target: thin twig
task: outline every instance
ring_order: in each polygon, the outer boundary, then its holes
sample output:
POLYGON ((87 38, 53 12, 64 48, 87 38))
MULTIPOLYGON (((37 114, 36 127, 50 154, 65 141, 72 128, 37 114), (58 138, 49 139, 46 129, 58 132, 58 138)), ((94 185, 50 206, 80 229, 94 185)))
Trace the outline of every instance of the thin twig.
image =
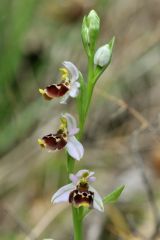
POLYGON ((102 96, 107 99, 114 103, 123 109, 127 111, 140 123, 140 127, 139 130, 136 131, 141 132, 144 130, 147 129, 156 137, 156 140, 159 144, 160 142, 160 137, 156 130, 145 117, 134 108, 132 107, 126 102, 122 99, 108 93, 101 89, 96 89, 96 92, 101 96, 102 96))
POLYGON ((113 102, 117 105, 125 110, 127 110, 140 124, 140 128, 144 130, 144 129, 148 128, 150 124, 149 123, 147 120, 147 119, 144 118, 142 114, 140 114, 137 110, 130 106, 122 99, 119 98, 113 95, 111 95, 105 92, 104 90, 100 89, 96 89, 96 91, 97 93, 105 98, 106 98, 112 102, 113 102))

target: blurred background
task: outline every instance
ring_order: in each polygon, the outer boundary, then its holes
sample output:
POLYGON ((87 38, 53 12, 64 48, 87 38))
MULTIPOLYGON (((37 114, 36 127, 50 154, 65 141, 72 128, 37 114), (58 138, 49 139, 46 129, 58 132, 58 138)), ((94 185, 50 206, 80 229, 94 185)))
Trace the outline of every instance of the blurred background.
POLYGON ((1 51, 0 60, 0 192, 0 240, 35 240, 47 238, 58 240, 73 239, 72 223, 70 207, 64 204, 52 206, 50 202, 51 196, 58 188, 66 183, 65 162, 65 155, 64 151, 52 153, 40 149, 37 143, 37 138, 54 131, 58 125, 59 114, 66 111, 75 114, 75 103, 71 99, 66 106, 60 105, 58 100, 47 102, 38 94, 38 88, 42 88, 49 84, 57 82, 59 78, 58 69, 64 60, 72 61, 86 77, 87 64, 86 57, 82 46, 80 32, 82 19, 91 9, 95 9, 101 18, 101 31, 97 46, 101 46, 115 36, 116 42, 113 53, 112 63, 99 80, 96 86, 88 119, 84 138, 85 154, 83 160, 76 167, 75 171, 81 168, 88 168, 95 171, 97 179, 95 186, 103 196, 112 191, 120 185, 125 184, 125 190, 118 203, 106 206, 104 215, 94 210, 85 221, 85 240, 123 240, 160 239, 159 229, 160 225, 160 119, 159 111, 160 107, 160 78, 160 1, 156 0, 84 0, 0 0, 0 47, 1 51))

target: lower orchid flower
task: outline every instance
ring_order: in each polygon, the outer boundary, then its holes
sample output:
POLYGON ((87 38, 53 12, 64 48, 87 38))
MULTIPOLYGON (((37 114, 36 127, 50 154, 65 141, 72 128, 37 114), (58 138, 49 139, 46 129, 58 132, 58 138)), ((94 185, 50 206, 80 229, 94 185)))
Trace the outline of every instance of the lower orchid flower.
POLYGON ((57 191, 52 197, 51 201, 52 203, 56 203, 67 202, 72 204, 73 206, 78 208, 82 206, 84 207, 97 209, 98 210, 102 212, 104 211, 103 201, 101 197, 97 191, 89 184, 93 182, 97 179, 93 176, 95 172, 91 172, 87 170, 80 170, 75 175, 70 173, 70 177, 71 183, 64 186, 57 191))
POLYGON ((76 66, 72 63, 68 61, 65 61, 63 62, 64 68, 60 68, 60 70, 62 73, 62 79, 61 83, 57 84, 53 84, 49 86, 48 86, 44 89, 39 89, 39 92, 43 95, 45 99, 50 100, 59 97, 63 97, 60 102, 61 103, 66 103, 66 101, 69 97, 70 96, 73 98, 77 97, 77 96, 79 92, 80 83, 78 82, 79 76, 79 72, 76 66))
POLYGON ((84 151, 83 145, 76 139, 75 134, 77 134, 79 132, 79 128, 77 128, 77 126, 76 121, 74 117, 68 113, 64 114, 62 114, 62 116, 60 119, 61 123, 57 133, 44 136, 42 139, 38 139, 38 143, 39 143, 41 147, 46 148, 50 150, 60 150, 64 148, 66 149, 70 156, 72 156, 74 159, 79 160, 83 157, 84 151))

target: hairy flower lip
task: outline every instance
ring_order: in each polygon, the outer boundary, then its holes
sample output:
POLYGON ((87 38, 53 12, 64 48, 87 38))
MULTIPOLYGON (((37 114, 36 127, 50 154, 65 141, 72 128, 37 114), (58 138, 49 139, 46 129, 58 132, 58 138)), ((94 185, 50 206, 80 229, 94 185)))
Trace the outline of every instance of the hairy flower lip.
POLYGON ((62 97, 61 101, 59 102, 65 104, 68 98, 70 97, 74 98, 77 97, 78 93, 79 93, 80 83, 78 82, 79 76, 79 72, 77 68, 72 62, 68 61, 65 61, 61 64, 63 64, 64 68, 60 68, 60 70, 62 73, 62 81, 59 83, 50 85, 43 89, 39 89, 40 94, 47 100, 53 100, 51 99, 62 97))
POLYGON ((46 148, 53 151, 58 150, 65 148, 71 157, 72 156, 75 160, 79 160, 78 161, 83 157, 84 151, 83 145, 76 139, 75 134, 79 132, 79 129, 77 128, 77 124, 75 119, 71 114, 67 113, 63 114, 62 113, 61 124, 59 130, 54 134, 49 134, 40 139, 38 139, 38 142, 41 147, 46 148))
POLYGON ((68 202, 72 204, 76 207, 84 206, 85 207, 94 208, 102 212, 104 211, 103 201, 101 197, 97 191, 90 185, 88 180, 88 176, 86 174, 86 185, 81 186, 81 181, 84 176, 84 173, 88 173, 88 175, 93 177, 93 175, 94 173, 87 170, 81 170, 74 174, 69 175, 72 176, 79 176, 80 178, 78 182, 73 179, 70 178, 72 182, 72 183, 66 185, 60 188, 52 197, 51 202, 53 203, 68 202))

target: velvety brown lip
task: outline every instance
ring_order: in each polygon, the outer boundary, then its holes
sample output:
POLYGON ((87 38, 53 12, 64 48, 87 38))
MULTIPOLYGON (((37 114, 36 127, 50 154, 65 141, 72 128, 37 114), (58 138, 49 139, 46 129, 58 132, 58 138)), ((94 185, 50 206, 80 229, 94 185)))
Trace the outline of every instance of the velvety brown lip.
POLYGON ((62 83, 58 84, 54 84, 47 87, 46 87, 45 91, 47 96, 50 98, 61 97, 69 90, 69 85, 68 87, 65 83, 62 83))
POLYGON ((63 148, 64 148, 67 143, 66 135, 62 132, 59 131, 55 134, 50 134, 43 137, 42 139, 44 142, 46 147, 51 150, 59 150, 63 148))

